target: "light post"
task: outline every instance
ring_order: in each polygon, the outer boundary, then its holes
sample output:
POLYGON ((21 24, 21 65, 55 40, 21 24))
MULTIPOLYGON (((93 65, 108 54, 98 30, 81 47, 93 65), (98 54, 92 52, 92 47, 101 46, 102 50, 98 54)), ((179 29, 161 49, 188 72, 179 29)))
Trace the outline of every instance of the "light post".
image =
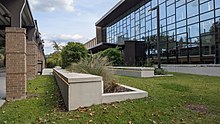
POLYGON ((158 67, 160 70, 161 66, 161 58, 160 53, 161 55, 160 44, 160 12, 159 5, 157 5, 157 6, 149 10, 148 11, 148 12, 152 12, 153 10, 157 10, 157 47, 158 61, 158 67))

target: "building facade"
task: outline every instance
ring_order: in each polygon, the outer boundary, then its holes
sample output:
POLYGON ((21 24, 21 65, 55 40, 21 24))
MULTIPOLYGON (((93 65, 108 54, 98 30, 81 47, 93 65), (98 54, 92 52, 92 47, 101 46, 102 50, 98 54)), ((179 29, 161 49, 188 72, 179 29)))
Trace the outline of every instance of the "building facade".
POLYGON ((160 28, 160 35, 161 39, 159 44, 161 49, 161 59, 162 63, 173 64, 216 64, 220 64, 220 4, 219 0, 134 0, 122 0, 114 7, 96 23, 97 35, 96 34, 97 43, 101 43, 101 42, 113 44, 124 44, 125 41, 130 41, 145 42, 146 46, 146 55, 148 60, 152 61, 157 62, 157 29, 160 28), (159 6, 160 12, 160 27, 157 27, 157 15, 156 11, 148 12, 153 8, 157 6, 159 6))
POLYGON ((28 79, 33 79, 37 76, 40 71, 41 73, 44 66, 45 59, 43 41, 41 38, 40 33, 38 29, 37 21, 33 19, 32 13, 29 5, 28 0, 0 0, 0 46, 5 48, 5 53, 4 53, 6 57, 5 61, 6 79, 6 100, 14 100, 26 98, 27 93, 26 92, 26 83, 28 79))

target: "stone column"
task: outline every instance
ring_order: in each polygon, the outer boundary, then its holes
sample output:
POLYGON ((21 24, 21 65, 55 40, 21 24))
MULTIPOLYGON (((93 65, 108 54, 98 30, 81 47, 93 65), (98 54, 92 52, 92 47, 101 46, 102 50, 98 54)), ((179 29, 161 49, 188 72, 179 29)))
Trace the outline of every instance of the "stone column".
POLYGON ((35 41, 27 41, 27 79, 30 80, 36 78, 37 72, 37 61, 38 59, 36 53, 37 55, 37 51, 36 48, 37 50, 37 45, 35 41))
POLYGON ((5 31, 6 33, 6 100, 16 100, 26 98, 26 29, 14 27, 7 27, 5 31))

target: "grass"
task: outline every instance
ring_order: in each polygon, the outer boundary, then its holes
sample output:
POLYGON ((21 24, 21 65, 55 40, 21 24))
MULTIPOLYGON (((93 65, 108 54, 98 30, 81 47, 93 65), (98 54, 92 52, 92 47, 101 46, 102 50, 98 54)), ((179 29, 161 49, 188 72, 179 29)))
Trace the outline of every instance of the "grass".
POLYGON ((183 123, 192 124, 196 123, 207 124, 216 124, 220 123, 220 77, 215 77, 192 75, 175 73, 173 77, 143 78, 135 78, 122 76, 118 77, 121 83, 141 89, 149 92, 149 97, 147 98, 135 100, 130 100, 123 102, 111 104, 98 105, 87 108, 79 109, 75 111, 67 112, 63 111, 61 104, 60 95, 54 79, 52 76, 40 76, 36 79, 28 82, 28 91, 30 98, 23 100, 12 102, 7 102, 0 110, 0 123, 20 123, 24 124, 29 123, 55 123, 59 124, 74 123, 112 123, 110 124, 118 123, 127 124, 131 123, 138 124, 157 124, 161 123, 165 124, 176 123, 183 123), (188 105, 197 106, 202 106, 206 108, 205 111, 201 110, 205 108, 193 109, 186 108, 188 105))

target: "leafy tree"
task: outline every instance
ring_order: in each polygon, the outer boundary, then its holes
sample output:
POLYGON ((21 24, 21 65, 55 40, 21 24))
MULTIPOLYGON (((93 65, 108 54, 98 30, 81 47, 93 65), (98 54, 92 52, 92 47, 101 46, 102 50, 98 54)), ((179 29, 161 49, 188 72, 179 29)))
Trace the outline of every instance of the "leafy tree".
POLYGON ((75 63, 79 62, 81 58, 87 57, 88 53, 88 51, 84 46, 83 44, 75 42, 70 42, 64 47, 63 48, 61 53, 62 61, 62 67, 65 68, 70 65, 72 64, 70 63, 75 63))
POLYGON ((62 61, 61 54, 62 46, 58 43, 54 41, 53 40, 53 44, 54 52, 46 57, 47 59, 46 64, 48 68, 52 68, 56 66, 61 66, 62 61))
POLYGON ((113 65, 117 66, 118 65, 122 65, 123 63, 123 59, 122 54, 118 47, 116 48, 109 48, 105 50, 98 53, 99 54, 103 57, 107 57, 108 59, 112 64, 113 65))

